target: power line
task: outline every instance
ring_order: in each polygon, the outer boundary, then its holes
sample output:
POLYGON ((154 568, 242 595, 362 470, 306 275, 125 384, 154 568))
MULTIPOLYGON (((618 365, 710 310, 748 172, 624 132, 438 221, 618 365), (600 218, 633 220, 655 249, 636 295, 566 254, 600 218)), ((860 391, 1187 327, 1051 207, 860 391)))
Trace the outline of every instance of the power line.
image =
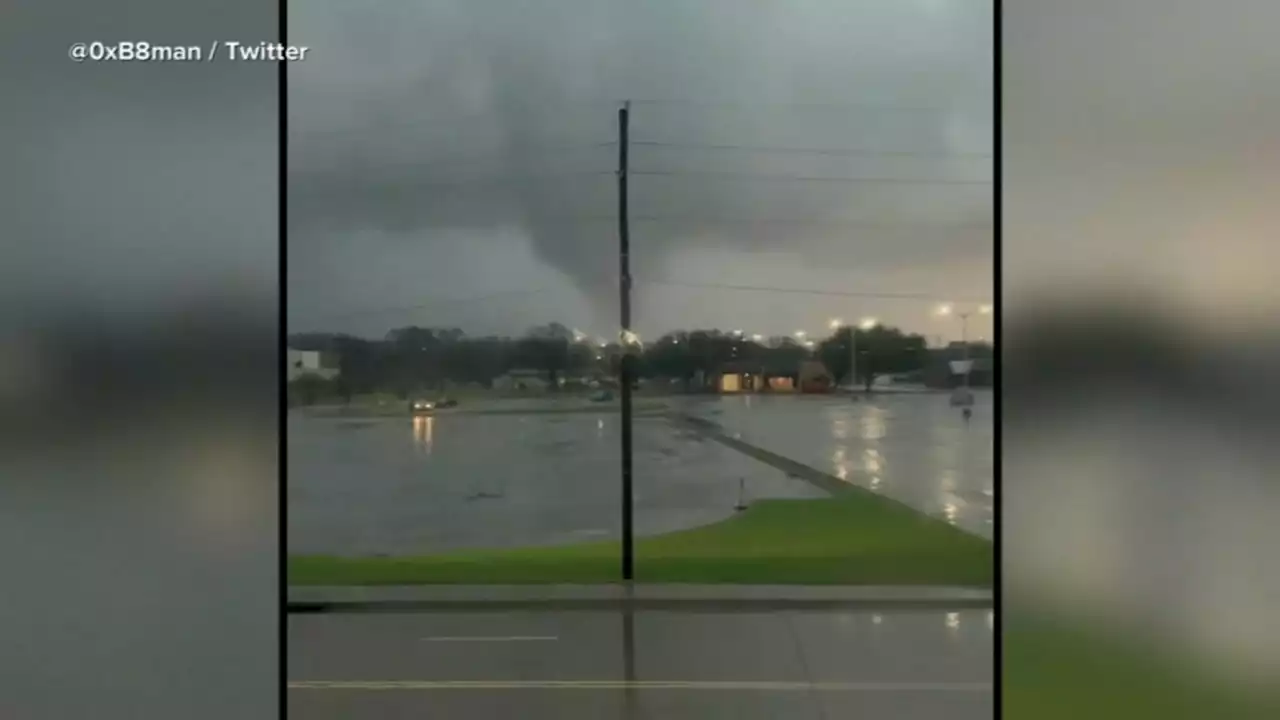
MULTIPOLYGON (((755 225, 772 226, 805 226, 829 228, 849 228, 926 231, 932 230, 943 231, 990 230, 995 226, 992 221, 947 223, 878 221, 847 218, 824 219, 749 217, 736 218, 707 216, 649 215, 633 215, 628 216, 631 223, 684 224, 703 226, 724 225, 751 226, 755 225)), ((528 221, 557 222, 614 223, 619 219, 613 215, 564 215, 532 216, 523 218, 528 221)))
POLYGON ((339 313, 333 313, 322 315, 326 319, 336 320, 387 314, 395 314, 455 305, 482 302, 499 299, 529 296, 555 291, 564 291, 564 287, 503 291, 467 297, 438 298, 424 303, 406 306, 391 306, 375 308, 367 308, 359 310, 339 313))
MULTIPOLYGON (((680 287, 694 289, 842 297, 977 304, 989 302, 989 298, 946 296, 917 292, 896 292, 846 291, 829 289, 730 284, 660 279, 636 280, 637 284, 664 287, 680 287)), ((545 293, 570 291, 576 288, 564 286, 503 291, 463 297, 442 297, 414 305, 367 308, 348 312, 323 314, 323 318, 333 320, 411 312, 441 307, 527 297, 545 293)), ((600 279, 596 284, 603 286, 616 284, 616 278, 600 279)))
POLYGON ((794 218, 706 218, 670 216, 633 216, 632 221, 656 223, 686 223, 702 225, 762 225, 805 226, 839 228, 889 229, 916 230, 930 230, 949 231, 970 229, 975 230, 985 230, 993 228, 993 222, 975 223, 894 223, 836 219, 832 220, 810 220, 794 218))
POLYGON ((457 182, 443 181, 411 182, 405 190, 417 190, 425 188, 459 188, 492 186, 515 185, 527 183, 543 183, 554 180, 567 180, 591 177, 613 177, 617 174, 612 171, 578 171, 574 172, 547 173, 518 176, 506 176, 486 178, 471 178, 457 182))
POLYGON ((646 280, 640 284, 664 286, 748 292, 757 292, 864 298, 907 300, 938 302, 985 303, 989 300, 950 296, 946 297, 925 293, 860 292, 819 289, 767 286, 742 285, 664 280, 646 280))
POLYGON ((887 104, 798 102, 710 99, 649 98, 651 99, 631 99, 632 105, 651 106, 698 106, 750 108, 768 108, 841 112, 922 113, 949 113, 954 109, 941 107, 908 106, 887 104))
POLYGON ((640 176, 682 177, 720 177, 732 179, 759 181, 785 181, 822 182, 862 184, 938 185, 977 186, 992 186, 992 180, 900 178, 852 178, 797 176, 751 173, 712 171, 685 171, 633 170, 629 174, 640 176))
POLYGON ((594 143, 556 144, 541 145, 514 151, 491 150, 486 152, 456 153, 417 160, 388 163, 392 165, 412 165, 418 167, 438 165, 450 165, 458 162, 479 163, 490 161, 506 161, 532 154, 566 153, 583 150, 595 150, 616 147, 617 141, 607 141, 594 143))
MULTIPOLYGON (((841 229, 854 229, 923 232, 989 231, 995 227, 992 221, 946 223, 942 222, 881 221, 850 219, 756 218, 742 218, 698 216, 629 215, 630 223, 712 226, 720 225, 739 226, 790 226, 841 229)), ((535 215, 513 216, 507 219, 510 224, 531 223, 572 223, 613 224, 618 222, 618 216, 605 214, 584 214, 580 215, 535 215)), ((460 225, 474 224, 474 219, 459 219, 452 221, 460 225)), ((445 218, 437 220, 439 225, 448 225, 451 220, 445 218)))
POLYGON ((879 157, 931 157, 961 159, 992 159, 993 155, 989 153, 978 153, 935 151, 909 151, 848 148, 778 147, 744 145, 673 142, 637 140, 631 142, 631 146, 666 147, 680 149, 696 149, 716 151, 727 151, 734 150, 761 153, 794 154, 852 157, 862 156, 879 157))

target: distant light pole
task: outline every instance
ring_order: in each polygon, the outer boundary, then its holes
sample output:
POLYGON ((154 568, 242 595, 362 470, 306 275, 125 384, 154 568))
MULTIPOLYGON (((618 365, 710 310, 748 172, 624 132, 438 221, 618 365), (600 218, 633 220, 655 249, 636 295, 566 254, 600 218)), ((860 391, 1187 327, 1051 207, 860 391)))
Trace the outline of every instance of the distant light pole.
MULTIPOLYGON (((942 304, 937 309, 937 314, 942 317, 948 317, 955 315, 961 319, 961 341, 963 349, 962 359, 965 364, 964 386, 967 390, 970 385, 971 366, 970 347, 968 340, 967 329, 968 318, 974 313, 970 311, 954 312, 952 304, 942 304)), ((990 315, 993 309, 991 305, 979 305, 977 311, 978 315, 990 315)))
POLYGON ((856 333, 857 329, 868 331, 874 328, 878 325, 878 321, 874 318, 866 317, 859 322, 857 327, 850 327, 850 337, 851 365, 850 369, 851 379, 851 388, 856 389, 857 383, 857 352, 856 333))

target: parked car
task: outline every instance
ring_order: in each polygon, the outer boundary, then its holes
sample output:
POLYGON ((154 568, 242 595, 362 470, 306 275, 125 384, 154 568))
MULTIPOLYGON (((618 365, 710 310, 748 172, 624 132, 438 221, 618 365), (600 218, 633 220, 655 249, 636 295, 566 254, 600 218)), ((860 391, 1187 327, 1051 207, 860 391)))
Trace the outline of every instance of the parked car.
POLYGON ((436 407, 436 403, 434 401, 422 399, 415 399, 410 402, 409 410, 413 413, 424 413, 433 411, 436 407))

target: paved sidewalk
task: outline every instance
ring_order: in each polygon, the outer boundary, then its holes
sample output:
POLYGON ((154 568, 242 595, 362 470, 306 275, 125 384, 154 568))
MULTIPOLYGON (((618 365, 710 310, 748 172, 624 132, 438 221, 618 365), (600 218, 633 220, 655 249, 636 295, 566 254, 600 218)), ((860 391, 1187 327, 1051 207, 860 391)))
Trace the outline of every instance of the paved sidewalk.
POLYGON ((881 720, 990 720, 993 716, 994 631, 990 610, 880 611, 794 611, 721 614, 704 612, 653 612, 618 609, 592 612, 536 610, 506 612, 292 615, 287 619, 289 717, 301 720, 346 720, 350 718, 509 717, 533 720, 618 719, 704 720, 708 718, 814 720, 866 717, 881 720))

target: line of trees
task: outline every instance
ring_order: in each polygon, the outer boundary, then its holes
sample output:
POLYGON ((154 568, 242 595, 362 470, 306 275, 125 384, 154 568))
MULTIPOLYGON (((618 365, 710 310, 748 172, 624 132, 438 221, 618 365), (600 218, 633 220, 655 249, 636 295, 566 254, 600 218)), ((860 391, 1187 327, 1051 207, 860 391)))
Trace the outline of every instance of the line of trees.
MULTIPOLYGON (((624 348, 618 343, 600 343, 555 322, 530 329, 523 337, 470 337, 458 328, 403 327, 393 330, 379 341, 338 334, 316 333, 290 336, 290 348, 321 351, 336 358, 340 376, 334 383, 339 396, 390 391, 402 397, 452 382, 490 386, 494 379, 514 369, 540 371, 552 389, 559 386, 561 379, 583 377, 608 378, 617 375, 624 348)), ((850 328, 844 327, 818 342, 803 343, 786 336, 757 341, 737 333, 714 330, 675 331, 634 349, 637 372, 640 378, 662 378, 682 381, 687 389, 693 389, 699 377, 709 378, 728 363, 769 368, 797 368, 805 359, 820 359, 838 384, 850 382, 850 328)), ((929 360, 925 337, 892 327, 878 326, 869 330, 855 329, 858 352, 857 382, 869 385, 877 375, 923 372, 929 360)), ((975 348, 974 357, 990 356, 990 348, 975 348)))

